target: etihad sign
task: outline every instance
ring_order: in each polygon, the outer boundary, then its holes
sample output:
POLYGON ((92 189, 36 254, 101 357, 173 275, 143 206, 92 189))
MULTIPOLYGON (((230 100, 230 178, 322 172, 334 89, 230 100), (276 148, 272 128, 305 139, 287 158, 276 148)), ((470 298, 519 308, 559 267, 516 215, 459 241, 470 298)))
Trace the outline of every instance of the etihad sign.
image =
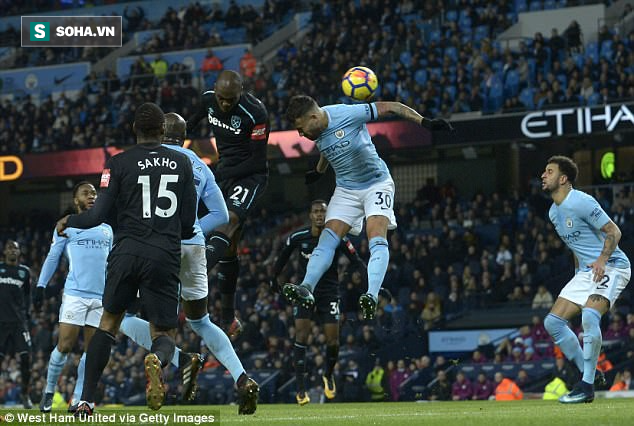
POLYGON ((634 128, 634 115, 627 105, 605 105, 602 110, 595 107, 585 107, 540 111, 527 114, 521 121, 521 130, 524 136, 533 139, 549 138, 553 136, 590 134, 594 132, 612 132, 621 122, 630 122, 629 127, 634 128))

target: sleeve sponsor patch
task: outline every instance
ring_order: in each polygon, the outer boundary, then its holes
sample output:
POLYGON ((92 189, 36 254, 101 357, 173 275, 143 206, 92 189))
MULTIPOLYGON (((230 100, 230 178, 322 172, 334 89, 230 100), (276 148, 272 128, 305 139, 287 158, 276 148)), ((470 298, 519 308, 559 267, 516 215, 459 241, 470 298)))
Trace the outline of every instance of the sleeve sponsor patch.
POLYGON ((598 220, 601 215, 601 209, 598 207, 594 209, 590 215, 590 218, 595 221, 598 220))
POLYGON ((262 140, 266 138, 266 124, 259 124, 255 126, 254 127, 252 131, 251 138, 253 140, 262 140))
POLYGON ((110 173, 110 169, 104 169, 101 176, 100 185, 101 188, 105 188, 109 186, 110 178, 111 174, 110 173))

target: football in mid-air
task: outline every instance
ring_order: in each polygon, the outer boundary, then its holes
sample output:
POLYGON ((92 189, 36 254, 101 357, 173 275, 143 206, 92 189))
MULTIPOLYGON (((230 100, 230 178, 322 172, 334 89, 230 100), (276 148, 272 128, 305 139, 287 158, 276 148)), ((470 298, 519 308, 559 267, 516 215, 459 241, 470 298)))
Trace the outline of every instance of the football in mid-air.
POLYGON ((378 79, 375 73, 370 68, 359 66, 351 68, 344 74, 342 81, 342 90, 345 95, 359 101, 365 101, 372 97, 377 89, 378 85, 378 79))

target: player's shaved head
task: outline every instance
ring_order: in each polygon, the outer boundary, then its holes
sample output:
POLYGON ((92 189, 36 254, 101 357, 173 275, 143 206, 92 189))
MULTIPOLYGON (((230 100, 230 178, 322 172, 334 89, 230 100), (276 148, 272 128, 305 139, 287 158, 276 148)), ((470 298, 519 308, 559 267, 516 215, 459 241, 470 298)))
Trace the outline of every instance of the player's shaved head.
POLYGON ((133 128, 138 138, 144 139, 161 137, 163 133, 165 120, 164 113, 158 105, 148 102, 139 106, 135 112, 135 120, 133 126, 133 128))
POLYGON ((184 118, 178 114, 173 112, 165 114, 165 131, 163 139, 163 143, 170 144, 176 144, 181 145, 186 137, 186 122, 184 118))
POLYGON ((317 103, 312 97, 304 95, 298 95, 291 98, 287 107, 286 116, 288 120, 292 124, 299 118, 303 117, 318 107, 317 103))
POLYGON ((328 117, 325 111, 323 111, 312 97, 304 95, 299 95, 291 98, 286 111, 286 116, 290 124, 295 127, 300 135, 311 140, 316 140, 320 135, 328 126, 328 117))
POLYGON ((214 86, 215 96, 218 103, 223 112, 229 112, 232 108, 236 106, 239 101, 242 94, 243 86, 243 82, 241 77, 237 72, 230 70, 223 70, 219 75, 214 86))

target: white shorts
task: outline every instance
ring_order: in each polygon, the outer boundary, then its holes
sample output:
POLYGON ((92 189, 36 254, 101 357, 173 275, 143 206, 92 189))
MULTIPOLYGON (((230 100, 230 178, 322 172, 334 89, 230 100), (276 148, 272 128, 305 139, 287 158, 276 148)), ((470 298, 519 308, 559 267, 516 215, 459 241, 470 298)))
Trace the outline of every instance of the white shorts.
POLYGON ((102 300, 94 298, 86 298, 63 294, 59 315, 59 322, 80 326, 87 326, 98 327, 103 313, 102 300))
POLYGON ((350 233, 353 235, 358 235, 362 232, 364 218, 372 216, 385 216, 389 219, 388 229, 393 231, 397 226, 396 220, 393 209, 394 205, 395 186, 392 179, 377 183, 366 189, 358 190, 347 189, 340 187, 336 187, 328 205, 326 216, 326 222, 332 219, 340 220, 352 227, 350 233))
POLYGON ((190 301, 202 299, 208 297, 208 289, 207 268, 205 247, 200 245, 187 245, 183 244, 181 247, 181 267, 179 277, 181 284, 181 298, 186 301, 190 301))
POLYGON ((624 269, 606 266, 603 279, 598 283, 593 281, 593 271, 580 271, 566 284, 560 293, 559 296, 581 306, 585 305, 590 295, 597 294, 602 296, 609 300, 611 307, 629 282, 631 275, 631 268, 624 269))

